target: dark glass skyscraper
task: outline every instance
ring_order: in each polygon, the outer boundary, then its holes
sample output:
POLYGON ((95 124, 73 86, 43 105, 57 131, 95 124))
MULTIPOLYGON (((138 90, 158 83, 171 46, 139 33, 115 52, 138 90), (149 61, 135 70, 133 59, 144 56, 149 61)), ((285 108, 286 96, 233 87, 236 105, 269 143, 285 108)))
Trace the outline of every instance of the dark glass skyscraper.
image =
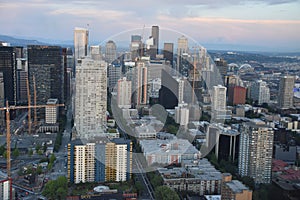
POLYGON ((16 103, 16 62, 15 55, 13 47, 0 46, 0 70, 3 74, 4 90, 4 101, 8 100, 11 105, 16 103))
POLYGON ((59 101, 59 103, 64 103, 64 69, 62 59, 62 47, 57 46, 28 45, 28 68, 30 88, 30 94, 33 99, 33 76, 35 77, 36 83, 37 105, 42 104, 46 104, 49 98, 57 98, 59 101))

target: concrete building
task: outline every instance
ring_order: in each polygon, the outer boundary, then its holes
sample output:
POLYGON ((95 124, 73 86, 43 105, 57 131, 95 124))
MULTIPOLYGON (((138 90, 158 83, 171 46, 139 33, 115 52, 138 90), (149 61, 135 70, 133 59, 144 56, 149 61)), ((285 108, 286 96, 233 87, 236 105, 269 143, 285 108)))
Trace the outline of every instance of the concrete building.
POLYGON ((249 176, 253 178, 255 183, 259 184, 260 183, 271 183, 271 168, 272 164, 273 142, 274 132, 272 128, 268 127, 265 123, 259 120, 255 120, 253 121, 244 123, 241 128, 239 153, 238 168, 239 174, 242 176, 249 176))
POLYGON ((109 64, 108 67, 108 83, 109 91, 113 91, 117 86, 118 81, 121 77, 122 73, 121 66, 118 64, 109 64))
POLYGON ((57 123, 58 116, 59 112, 58 111, 58 107, 54 106, 50 106, 53 105, 58 104, 58 99, 48 99, 47 104, 47 105, 51 105, 47 107, 46 106, 46 110, 45 123, 49 124, 53 124, 57 123))
POLYGON ((90 46, 90 54, 92 59, 95 60, 102 60, 102 56, 101 47, 100 45, 93 45, 95 46, 90 46))
POLYGON ((144 155, 149 166, 155 163, 162 164, 170 165, 171 164, 178 164, 182 162, 184 160, 196 160, 201 157, 200 156, 200 152, 187 140, 174 137, 173 139, 159 140, 161 139, 153 140, 141 140, 140 143, 141 148, 144 155))
POLYGON ((294 95, 293 91, 294 87, 295 77, 293 76, 284 76, 280 78, 279 88, 278 99, 278 107, 282 109, 292 108, 293 106, 293 99, 294 95))
POLYGON ((257 101, 259 105, 263 104, 264 103, 269 103, 270 99, 270 90, 266 82, 261 80, 259 80, 255 82, 251 85, 250 91, 251 95, 250 93, 251 98, 253 101, 257 101))
MULTIPOLYGON (((77 64, 77 60, 88 55, 88 46, 89 36, 89 32, 87 29, 83 28, 75 27, 74 32, 74 46, 75 52, 74 50, 75 63, 74 68, 77 64)), ((74 74, 76 71, 75 67, 73 70, 74 74)))
POLYGON ((224 173, 223 175, 222 173, 222 190, 221 192, 222 200, 252 200, 252 190, 251 190, 238 180, 232 180, 232 175, 228 173, 224 173))
POLYGON ((134 105, 138 107, 141 105, 146 105, 148 102, 148 67, 147 67, 145 62, 141 61, 140 61, 136 63, 136 67, 133 70, 133 76, 131 80, 132 81, 132 85, 133 101, 134 105))
POLYGON ((107 98, 107 83, 106 79, 107 75, 107 64, 103 61, 95 61, 89 58, 84 58, 86 59, 79 60, 76 71, 76 82, 75 105, 75 126, 78 133, 80 137, 88 137, 98 134, 102 126, 106 124, 107 98))
POLYGON ((221 186, 222 178, 221 173, 214 168, 208 161, 207 159, 203 159, 196 161, 189 161, 185 162, 181 168, 159 168, 158 171, 163 179, 163 184, 179 192, 190 192, 194 193, 198 195, 202 195, 221 194, 221 186))
POLYGON ((153 126, 147 125, 143 125, 135 127, 135 132, 137 140, 138 139, 155 139, 156 137, 157 132, 156 131, 153 126))
POLYGON ((164 47, 163 51, 164 59, 167 61, 169 61, 172 67, 173 68, 174 50, 174 44, 172 43, 164 43, 164 47))
MULTIPOLYGON (((2 102, 1 105, 1 107, 4 106, 4 101, 5 103, 4 98, 5 100, 4 91, 4 83, 3 72, 0 72, 0 102, 2 102)), ((1 127, 5 127, 6 126, 5 117, 5 111, 0 111, 0 125, 1 127)))
POLYGON ((132 171, 132 144, 130 140, 126 140, 122 138, 115 138, 110 141, 106 139, 102 138, 102 139, 92 141, 85 143, 80 140, 75 140, 68 144, 68 181, 72 183, 89 182, 120 181, 126 181, 130 180, 132 171))
POLYGON ((180 103, 176 108, 175 106, 175 122, 183 126, 186 126, 189 122, 189 109, 188 104, 184 103, 180 103))
POLYGON ((13 195, 12 191, 10 191, 11 189, 10 185, 10 181, 8 180, 0 180, 0 199, 3 200, 8 200, 15 199, 13 195), (12 194, 12 198, 11 196, 12 194))
POLYGON ((226 107, 226 96, 227 88, 223 86, 219 85, 215 86, 213 86, 213 89, 211 97, 212 97, 211 102, 212 100, 212 109, 211 107, 212 113, 212 119, 214 120, 221 119, 225 119, 227 114, 226 107))
POLYGON ((246 88, 239 86, 230 86, 228 89, 228 103, 231 105, 245 104, 246 100, 246 90, 247 92, 246 88))
POLYGON ((120 108, 131 108, 131 100, 132 90, 131 92, 132 86, 132 82, 126 79, 126 77, 123 78, 118 80, 117 87, 117 103, 120 108))
POLYGON ((143 54, 144 52, 142 51, 144 51, 143 47, 142 38, 140 35, 132 35, 131 38, 130 48, 131 56, 131 60, 134 60, 139 57, 144 56, 143 54))
POLYGON ((115 42, 111 40, 110 40, 106 43, 105 50, 105 61, 109 64, 110 64, 117 59, 117 52, 116 47, 117 49, 115 42))

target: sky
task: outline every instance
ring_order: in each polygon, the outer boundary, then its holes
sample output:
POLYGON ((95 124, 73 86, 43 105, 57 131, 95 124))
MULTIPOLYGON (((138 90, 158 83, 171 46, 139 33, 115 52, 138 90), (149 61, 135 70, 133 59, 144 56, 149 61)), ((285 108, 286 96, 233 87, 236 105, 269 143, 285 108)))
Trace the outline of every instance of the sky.
POLYGON ((90 41, 101 44, 109 38, 118 37, 132 31, 145 36, 149 31, 142 28, 154 25, 159 25, 162 34, 162 38, 167 40, 170 33, 184 34, 201 44, 212 44, 216 46, 226 44, 278 51, 300 51, 300 0, 253 0, 247 1, 239 0, 150 0, 52 0, 0 0, 0 35, 21 36, 29 38, 44 38, 54 40, 73 40, 73 31, 75 27, 84 27, 90 29, 90 41))

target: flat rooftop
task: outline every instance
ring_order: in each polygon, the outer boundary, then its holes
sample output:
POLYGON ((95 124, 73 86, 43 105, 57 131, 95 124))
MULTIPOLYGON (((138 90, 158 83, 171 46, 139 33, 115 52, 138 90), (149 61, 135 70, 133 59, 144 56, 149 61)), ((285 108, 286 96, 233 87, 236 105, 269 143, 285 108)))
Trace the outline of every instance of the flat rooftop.
POLYGON ((233 180, 229 182, 224 183, 235 193, 242 193, 244 189, 245 190, 249 190, 249 188, 247 187, 239 181, 237 180, 233 180))

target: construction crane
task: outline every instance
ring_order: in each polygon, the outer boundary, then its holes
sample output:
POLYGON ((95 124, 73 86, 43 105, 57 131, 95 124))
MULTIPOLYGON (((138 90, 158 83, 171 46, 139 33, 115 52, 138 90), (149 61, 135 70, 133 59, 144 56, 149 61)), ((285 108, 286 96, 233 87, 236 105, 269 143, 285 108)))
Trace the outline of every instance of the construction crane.
MULTIPOLYGON (((41 105, 37 105, 21 106, 17 106, 11 105, 10 107, 8 101, 6 101, 6 107, 4 107, 0 108, 0 111, 6 111, 6 142, 7 162, 7 177, 10 183, 10 199, 12 199, 12 192, 11 165, 11 141, 10 122, 10 110, 27 109, 28 109, 28 114, 30 117, 30 112, 31 108, 37 109, 36 108, 56 107, 64 106, 64 104, 57 104, 41 105)), ((30 127, 31 120, 30 123, 28 120, 28 126, 30 127)), ((30 102, 30 99, 27 100, 30 102)), ((27 79, 27 83, 28 85, 28 81, 27 79)))

